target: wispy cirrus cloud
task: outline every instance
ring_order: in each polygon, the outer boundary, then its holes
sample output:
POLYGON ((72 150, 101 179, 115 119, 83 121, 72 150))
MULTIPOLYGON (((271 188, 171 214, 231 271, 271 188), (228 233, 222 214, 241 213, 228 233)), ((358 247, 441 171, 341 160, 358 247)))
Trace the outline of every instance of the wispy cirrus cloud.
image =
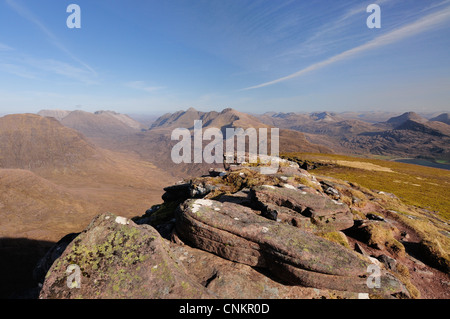
POLYGON ((341 61, 357 56, 368 51, 377 49, 390 44, 398 42, 402 40, 432 29, 439 27, 442 24, 450 20, 450 6, 448 6, 434 13, 429 14, 413 22, 398 28, 363 44, 333 56, 325 60, 313 64, 287 76, 257 85, 241 89, 241 91, 257 89, 269 86, 296 78, 341 61))
POLYGON ((32 72, 27 68, 21 65, 14 64, 10 63, 0 63, 0 69, 1 71, 16 75, 17 76, 28 79, 37 79, 36 74, 32 72))
MULTIPOLYGON (((332 50, 339 48, 345 43, 353 43, 356 41, 364 41, 365 34, 354 32, 356 24, 360 25, 366 21, 360 17, 366 15, 367 3, 362 3, 356 4, 352 3, 340 2, 338 6, 338 11, 332 10, 322 15, 318 15, 315 20, 323 20, 324 22, 314 26, 306 37, 298 43, 284 48, 281 46, 282 50, 274 56, 273 60, 284 62, 288 62, 296 61, 300 58, 310 58, 326 54, 332 50)), ((381 6, 384 8, 392 5, 393 0, 373 0, 372 2, 381 6)))
POLYGON ((27 58, 27 63, 34 68, 39 69, 43 71, 48 72, 73 80, 86 84, 98 84, 98 82, 89 70, 87 70, 84 68, 75 66, 71 64, 62 61, 51 59, 41 59, 27 58))
POLYGON ((21 16, 35 25, 48 39, 52 44, 74 61, 79 64, 89 72, 90 72, 92 76, 97 76, 97 72, 93 68, 73 54, 58 38, 36 15, 25 6, 21 4, 15 0, 5 0, 7 5, 21 16))
POLYGON ((13 49, 13 48, 5 44, 1 43, 0 44, 0 51, 12 51, 13 49))
POLYGON ((166 88, 163 86, 151 86, 147 85, 144 81, 131 81, 131 82, 124 83, 126 87, 151 93, 164 89, 166 88))
POLYGON ((99 83, 89 70, 63 61, 52 59, 44 59, 22 54, 16 54, 3 57, 0 62, 0 70, 25 79, 38 80, 44 80, 49 77, 56 75, 65 79, 73 80, 88 85, 99 83))

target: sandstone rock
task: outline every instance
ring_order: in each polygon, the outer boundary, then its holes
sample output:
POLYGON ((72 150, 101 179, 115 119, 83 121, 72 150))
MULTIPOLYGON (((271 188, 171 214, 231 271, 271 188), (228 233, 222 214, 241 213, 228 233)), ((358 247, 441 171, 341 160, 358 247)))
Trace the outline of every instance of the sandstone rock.
POLYGON ((275 278, 271 278, 270 274, 241 263, 236 263, 199 249, 194 248, 187 245, 179 246, 181 245, 171 244, 171 249, 173 257, 181 262, 191 276, 208 289, 208 290, 222 299, 337 299, 358 299, 358 293, 335 290, 321 289, 289 285, 284 284, 275 278))
POLYGON ((71 242, 64 252, 54 263, 48 273, 40 294, 40 298, 134 298, 138 299, 155 298, 213 298, 216 297, 187 275, 184 268, 171 257, 168 243, 163 240, 156 230, 147 225, 138 226, 130 220, 123 221, 112 214, 104 214, 96 217, 87 228, 76 239, 71 242), (67 284, 67 280, 70 273, 65 273, 70 265, 77 265, 81 273, 79 289, 67 284))
MULTIPOLYGON (((370 263, 342 246, 291 226, 266 219, 250 208, 231 203, 200 199, 201 200, 186 200, 177 211, 176 231, 180 237, 200 249, 213 253, 226 259, 251 266, 264 268, 269 270, 271 274, 291 284, 318 288, 335 289, 358 292, 367 292, 371 291, 366 284, 367 270, 370 263)), ((392 293, 403 290, 403 286, 396 280, 384 275, 382 279, 384 283, 383 293, 392 293)))
POLYGON ((292 211, 296 212, 302 216, 310 218, 312 223, 319 228, 330 231, 347 229, 353 226, 353 217, 347 205, 343 203, 339 203, 330 199, 326 196, 307 192, 297 189, 282 187, 266 186, 262 186, 254 187, 251 191, 251 199, 260 206, 260 209, 264 210, 271 205, 288 208, 292 211))

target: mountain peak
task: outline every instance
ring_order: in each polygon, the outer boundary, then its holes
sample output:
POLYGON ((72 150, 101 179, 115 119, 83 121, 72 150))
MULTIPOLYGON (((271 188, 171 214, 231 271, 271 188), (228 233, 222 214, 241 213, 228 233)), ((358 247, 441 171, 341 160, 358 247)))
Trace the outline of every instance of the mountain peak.
POLYGON ((189 113, 193 112, 198 113, 198 112, 195 108, 191 107, 187 109, 185 113, 189 113))
POLYGON ((121 113, 114 112, 116 111, 106 110, 101 110, 94 112, 95 115, 106 114, 118 115, 121 113))
POLYGON ((72 112, 66 110, 62 110, 56 109, 52 110, 45 109, 40 111, 37 114, 44 117, 53 117, 60 121, 70 113, 72 112))
POLYGON ((318 121, 332 122, 337 121, 336 116, 336 115, 337 114, 328 112, 324 111, 326 112, 316 112, 311 114, 310 116, 313 120, 318 121))
POLYGON ((416 113, 414 112, 407 112, 395 117, 390 118, 387 122, 387 123, 395 125, 400 125, 410 120, 420 123, 424 123, 428 121, 427 120, 416 113))
POLYGON ((231 113, 235 113, 239 112, 231 108, 226 108, 222 110, 221 114, 231 113))

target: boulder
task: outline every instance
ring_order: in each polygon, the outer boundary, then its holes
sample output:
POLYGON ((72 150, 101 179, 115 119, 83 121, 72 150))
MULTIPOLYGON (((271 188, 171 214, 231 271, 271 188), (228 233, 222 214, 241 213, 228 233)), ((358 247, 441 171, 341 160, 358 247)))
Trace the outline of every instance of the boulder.
POLYGON ((197 199, 185 201, 178 209, 176 213, 176 231, 180 238, 198 248, 210 252, 227 259, 247 265, 266 269, 274 276, 291 284, 309 287, 341 290, 357 292, 392 293, 404 290, 401 283, 386 274, 382 275, 383 289, 376 291, 369 289, 366 283, 369 262, 355 253, 338 244, 319 237, 297 228, 262 217, 250 208, 227 202, 222 203, 214 200, 197 199))
POLYGON ((331 231, 348 229, 353 226, 353 217, 348 206, 344 203, 340 203, 331 199, 327 196, 303 191, 292 186, 288 187, 277 187, 269 185, 265 185, 252 188, 250 195, 252 199, 261 210, 274 209, 275 206, 289 208, 291 212, 295 212, 297 216, 310 218, 312 224, 323 230, 331 231))
POLYGON ((137 225, 133 221, 107 213, 97 216, 85 230, 69 244, 62 255, 55 261, 47 274, 39 298, 75 298, 92 299, 96 298, 117 299, 133 299, 190 298, 214 298, 215 296, 189 276, 182 265, 178 264, 171 256, 168 243, 158 233, 155 229, 147 225, 137 225), (77 270, 73 267, 78 267, 80 276, 79 280, 72 281, 71 273, 77 270))

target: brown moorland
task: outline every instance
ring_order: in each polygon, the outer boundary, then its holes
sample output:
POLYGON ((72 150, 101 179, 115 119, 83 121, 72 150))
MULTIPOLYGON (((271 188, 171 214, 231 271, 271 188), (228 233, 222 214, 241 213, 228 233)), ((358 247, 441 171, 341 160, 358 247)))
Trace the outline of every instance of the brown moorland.
POLYGON ((2 216, 6 216, 10 222, 2 223, 1 237, 20 237, 36 239, 57 240, 64 234, 83 229, 95 214, 108 211, 127 216, 133 216, 140 212, 144 212, 149 207, 160 200, 163 187, 173 182, 173 178, 150 163, 142 160, 131 154, 115 152, 99 148, 84 137, 81 133, 63 126, 55 119, 29 114, 8 115, 0 119, 0 155, 1 183, 0 212, 2 216))

